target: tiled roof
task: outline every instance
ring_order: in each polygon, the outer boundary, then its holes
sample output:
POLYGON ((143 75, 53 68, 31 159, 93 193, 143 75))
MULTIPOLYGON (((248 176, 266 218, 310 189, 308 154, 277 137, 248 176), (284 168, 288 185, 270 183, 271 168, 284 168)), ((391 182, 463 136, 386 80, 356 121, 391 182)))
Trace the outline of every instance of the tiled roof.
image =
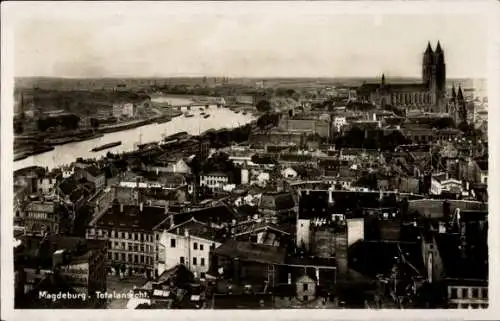
POLYGON ((257 262, 267 264, 281 264, 285 263, 286 251, 284 248, 247 242, 242 242, 233 240, 229 240, 213 251, 215 255, 226 256, 232 258, 237 258, 242 261, 257 262))
POLYGON ((113 206, 108 209, 105 214, 98 219, 96 223, 97 227, 110 227, 126 229, 133 229, 151 231, 158 224, 166 218, 165 208, 161 207, 143 206, 143 210, 141 213, 139 205, 123 205, 123 212, 121 212, 120 204, 113 204, 113 206))
POLYGON ((184 235, 185 231, 188 231, 190 235, 217 242, 222 243, 226 238, 227 231, 211 227, 206 223, 200 222, 193 218, 190 219, 190 220, 174 226, 167 231, 175 234, 178 230, 180 235, 184 235))
POLYGON ((267 193, 262 195, 259 204, 259 208, 265 209, 278 210, 286 210, 291 209, 295 206, 295 202, 292 195, 289 193, 267 193))
MULTIPOLYGON (((209 207, 182 213, 174 214, 174 224, 177 225, 188 221, 192 218, 200 222, 207 223, 228 223, 237 218, 236 217, 235 213, 226 206, 221 205, 219 206, 209 207)), ((162 224, 156 228, 166 228, 162 224)), ((165 222, 166 226, 169 226, 169 222, 165 222)))

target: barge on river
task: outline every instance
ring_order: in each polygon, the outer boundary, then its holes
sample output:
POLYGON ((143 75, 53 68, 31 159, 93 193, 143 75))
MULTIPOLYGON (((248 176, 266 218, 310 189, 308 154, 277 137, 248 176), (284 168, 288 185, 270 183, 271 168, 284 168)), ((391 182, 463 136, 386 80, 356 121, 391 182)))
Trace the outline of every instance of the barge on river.
POLYGON ((96 152, 100 151, 114 147, 121 145, 123 143, 120 141, 116 142, 106 144, 96 147, 91 150, 92 152, 96 152))

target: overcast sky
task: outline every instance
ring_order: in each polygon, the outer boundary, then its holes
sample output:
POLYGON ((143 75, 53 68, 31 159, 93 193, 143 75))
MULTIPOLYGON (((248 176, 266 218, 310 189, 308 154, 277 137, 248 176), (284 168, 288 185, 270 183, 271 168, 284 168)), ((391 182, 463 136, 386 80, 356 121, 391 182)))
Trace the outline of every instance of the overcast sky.
POLYGON ((440 14, 445 9, 433 10, 411 6, 398 9, 406 12, 370 9, 306 4, 286 5, 260 3, 235 5, 223 4, 208 7, 198 3, 146 3, 142 5, 118 3, 85 5, 65 3, 24 7, 12 19, 16 76, 91 77, 162 77, 187 75, 267 77, 366 77, 377 76, 384 72, 388 78, 397 76, 420 77, 422 54, 429 40, 434 47, 439 39, 445 52, 448 77, 486 77, 489 21, 485 16, 471 10, 458 10, 452 13, 440 14))

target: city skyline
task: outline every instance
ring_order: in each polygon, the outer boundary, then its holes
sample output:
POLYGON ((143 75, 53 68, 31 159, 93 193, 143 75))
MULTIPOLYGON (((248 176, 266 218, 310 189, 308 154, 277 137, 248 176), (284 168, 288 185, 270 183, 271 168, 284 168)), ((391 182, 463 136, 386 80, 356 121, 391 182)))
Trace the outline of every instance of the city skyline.
POLYGON ((411 11, 411 5, 404 6, 407 15, 393 13, 340 15, 339 11, 325 10, 320 6, 300 3, 286 11, 287 15, 279 15, 285 8, 275 3, 272 7, 267 3, 252 6, 221 4, 216 5, 220 10, 210 10, 204 4, 197 8, 188 3, 172 5, 163 3, 155 5, 149 4, 139 12, 131 12, 135 5, 124 5, 119 12, 112 14, 113 10, 101 10, 99 14, 90 7, 80 7, 78 18, 74 16, 76 5, 58 4, 58 15, 50 10, 51 4, 41 5, 36 8, 37 18, 33 19, 25 12, 23 17, 13 18, 15 77, 116 78, 151 78, 213 76, 260 78, 312 77, 344 78, 377 77, 384 73, 388 79, 401 77, 420 78, 423 49, 429 40, 434 49, 439 40, 445 52, 449 78, 487 78, 488 63, 488 19, 476 13, 457 10, 443 14, 437 9, 426 14, 411 11))

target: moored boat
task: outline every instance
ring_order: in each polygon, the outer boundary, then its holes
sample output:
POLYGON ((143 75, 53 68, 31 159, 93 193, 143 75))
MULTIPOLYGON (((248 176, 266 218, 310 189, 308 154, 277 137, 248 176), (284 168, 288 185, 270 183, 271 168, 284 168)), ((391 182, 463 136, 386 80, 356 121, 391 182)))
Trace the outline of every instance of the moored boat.
POLYGON ((91 150, 92 152, 96 152, 107 149, 121 145, 123 143, 120 141, 116 142, 106 144, 96 147, 91 150))

